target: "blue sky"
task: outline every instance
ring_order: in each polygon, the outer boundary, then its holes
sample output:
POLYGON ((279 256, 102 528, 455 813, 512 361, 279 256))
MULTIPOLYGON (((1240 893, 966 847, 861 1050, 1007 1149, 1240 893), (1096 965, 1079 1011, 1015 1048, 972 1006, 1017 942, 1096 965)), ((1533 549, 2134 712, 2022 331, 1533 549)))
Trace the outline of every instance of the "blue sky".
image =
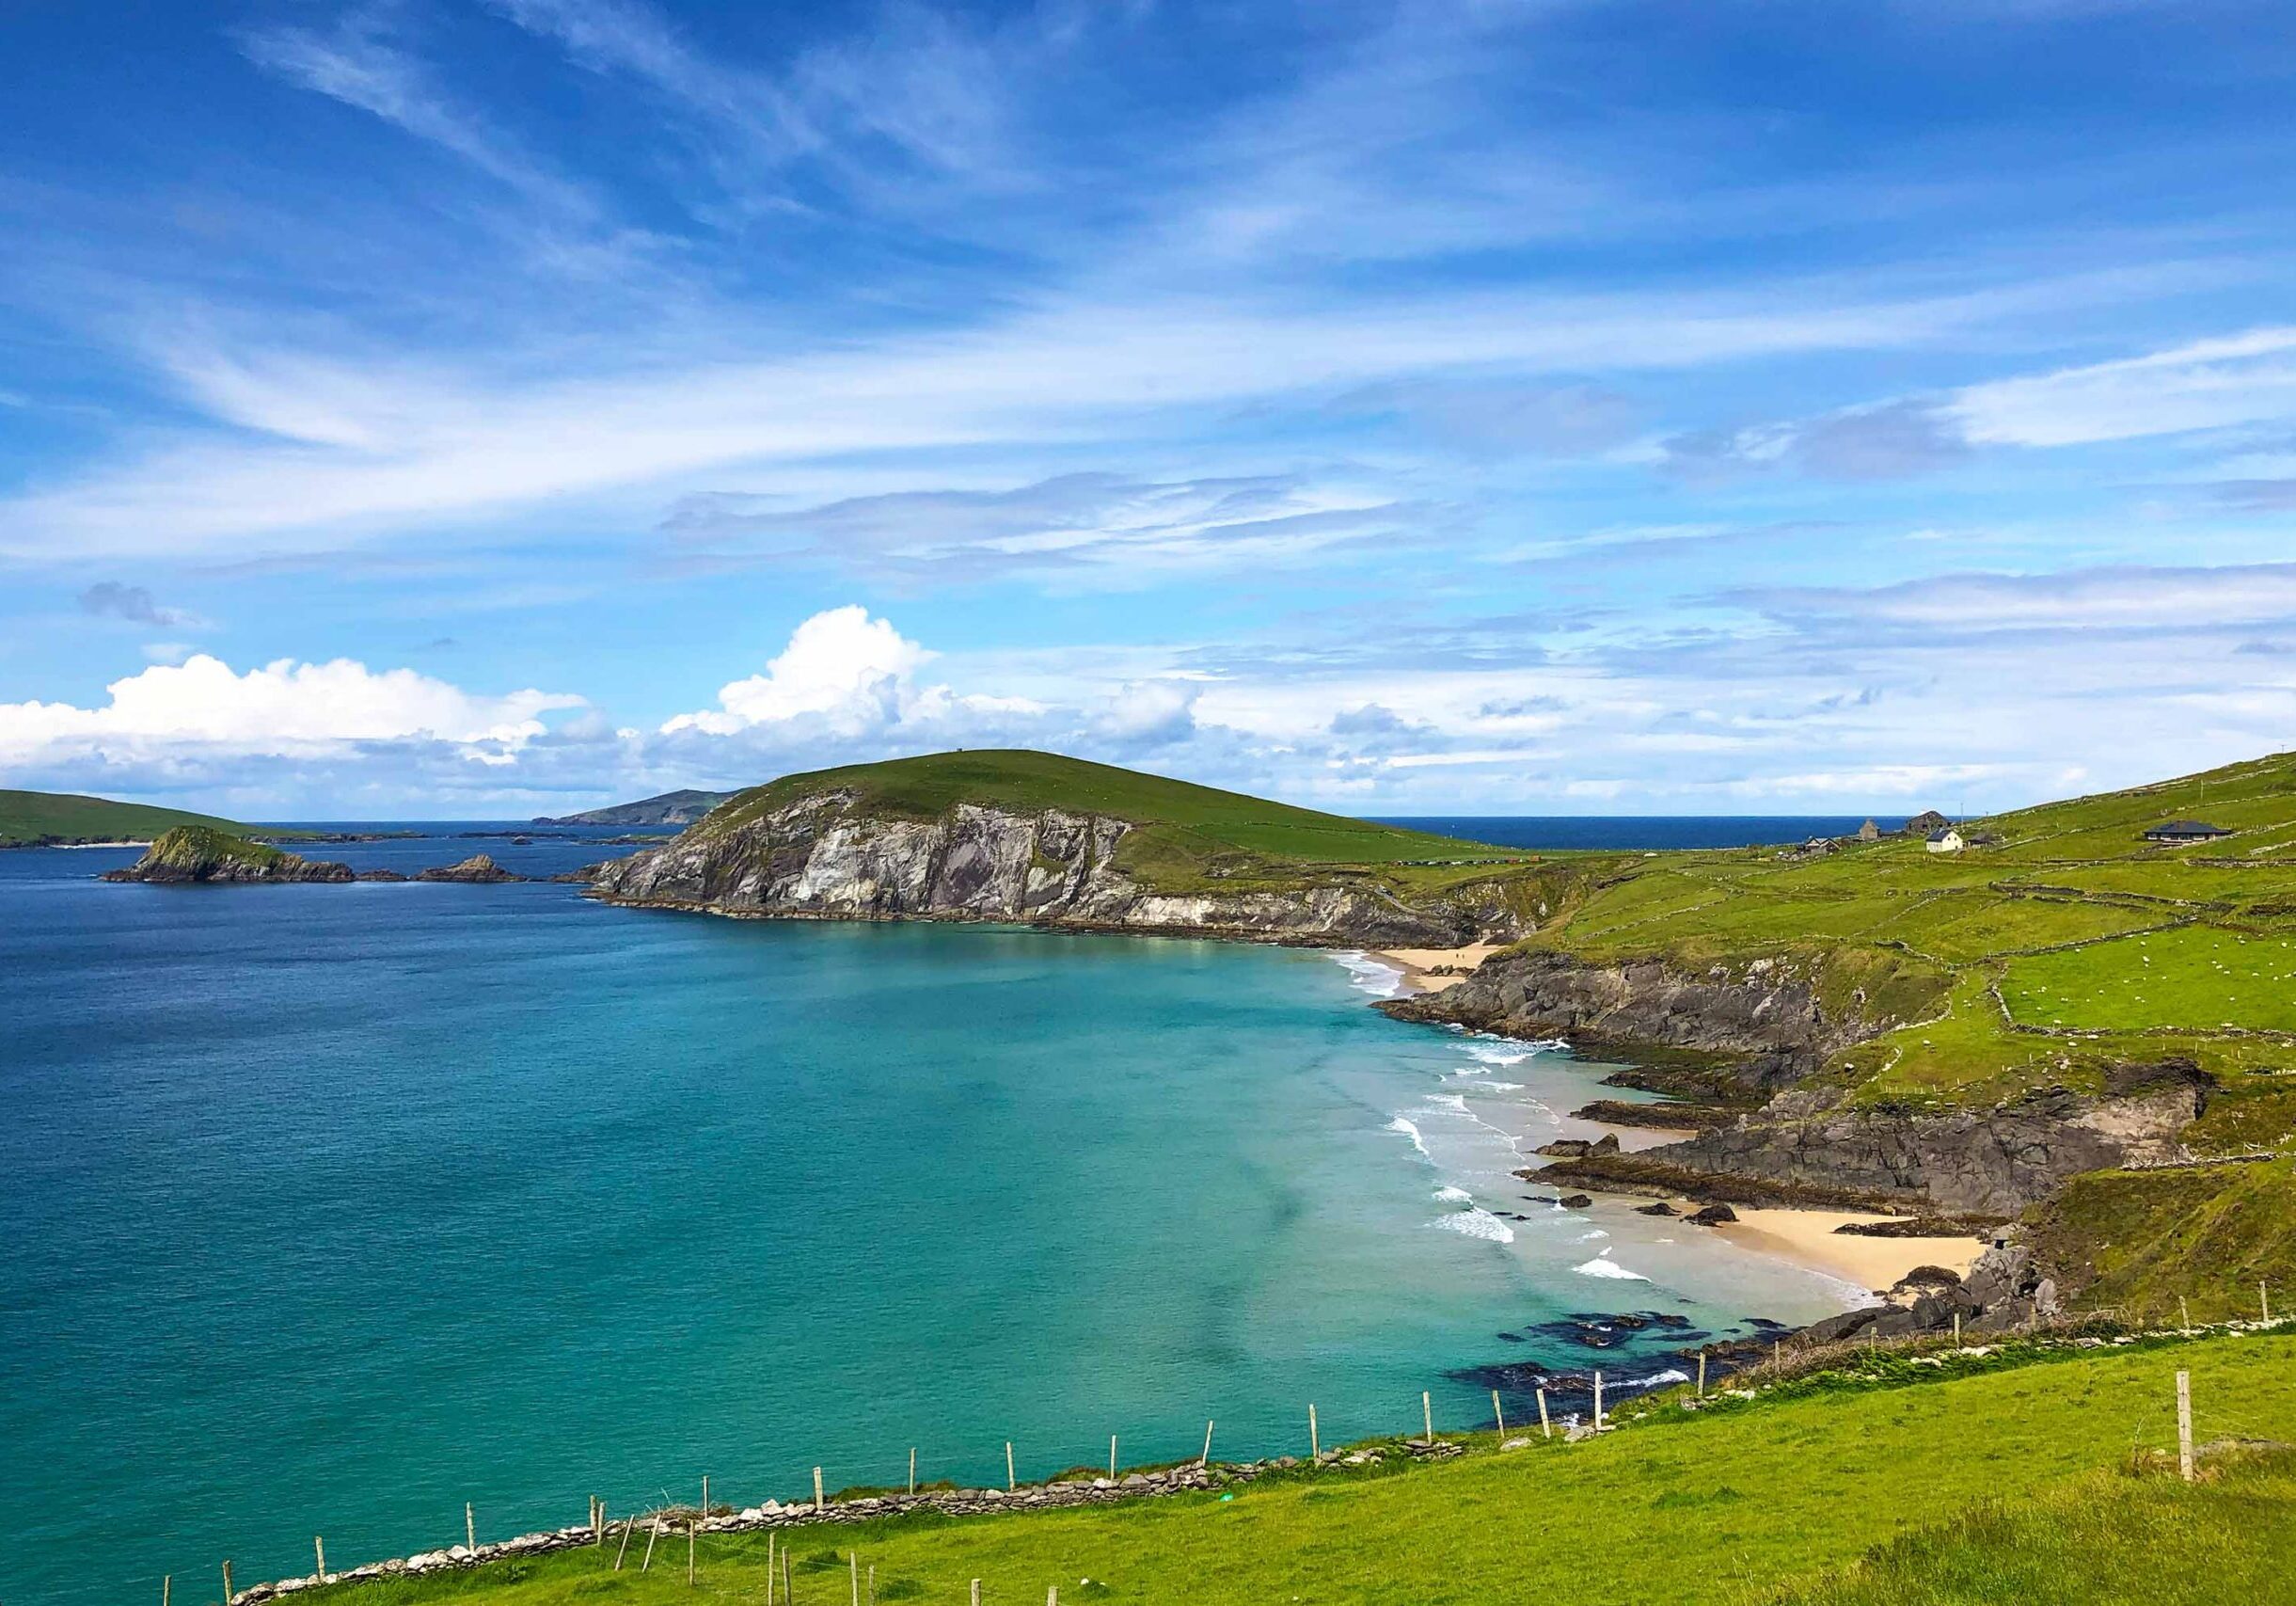
POLYGON ((510 816, 944 746, 1044 745, 1354 812, 1726 812, 1986 809, 2296 745, 2296 234, 2290 234, 2296 13, 2209 0, 1424 4, 673 7, 657 0, 81 5, 28 0, 0 21, 0 785, 90 790, 272 817, 510 816))

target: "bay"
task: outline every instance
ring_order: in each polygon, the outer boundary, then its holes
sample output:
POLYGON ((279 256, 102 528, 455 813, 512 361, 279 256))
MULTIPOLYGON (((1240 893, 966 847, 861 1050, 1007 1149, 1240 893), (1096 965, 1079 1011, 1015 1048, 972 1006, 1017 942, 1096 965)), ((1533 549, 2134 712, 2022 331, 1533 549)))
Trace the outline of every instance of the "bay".
MULTIPOLYGON (((617 1513, 675 1498, 760 1499, 903 1478, 911 1445, 926 1479, 1000 1482, 1007 1439, 1025 1478, 1105 1460, 1111 1432, 1128 1464, 1195 1455, 1210 1417, 1227 1456, 1303 1452, 1311 1400, 1326 1442, 1416 1428, 1422 1388, 1444 1423, 1486 1420, 1482 1367, 1541 1360, 1654 1375, 1655 1329, 1600 1356, 1560 1353, 1532 1329, 1571 1312, 1659 1309, 1718 1334, 1841 1308, 1841 1287, 1611 1205, 1562 1212, 1509 1175, 1601 1073, 1562 1053, 1397 1024, 1367 1007, 1386 976, 1311 950, 968 926, 758 923, 599 907, 566 884, 117 887, 91 879, 132 851, 0 852, 0 1508, 21 1538, 0 1590, 9 1606, 137 1598, 170 1572, 194 1590, 230 1555, 240 1582, 308 1571, 314 1532, 337 1566, 458 1541, 467 1500, 485 1538, 582 1519, 593 1493, 617 1513)), ((424 839, 315 849, 360 866, 412 869, 483 851, 543 876, 614 851, 586 841, 470 839, 436 825, 424 839)))

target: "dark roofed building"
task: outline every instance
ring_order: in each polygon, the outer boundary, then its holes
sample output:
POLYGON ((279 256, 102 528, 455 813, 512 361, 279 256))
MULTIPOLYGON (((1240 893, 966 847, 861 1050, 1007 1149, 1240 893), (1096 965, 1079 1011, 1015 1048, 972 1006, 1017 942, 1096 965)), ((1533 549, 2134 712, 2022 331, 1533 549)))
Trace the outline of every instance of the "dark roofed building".
POLYGON ((2177 844, 2212 840, 2231 835, 2232 832, 2225 828, 2195 820, 2181 820, 2162 823, 2143 832, 2144 840, 2150 842, 2177 844))
POLYGON ((1927 838, 1932 833, 1945 829, 1951 823, 1944 815, 1934 810, 1924 812, 1909 819, 1902 829, 1904 835, 1927 838))

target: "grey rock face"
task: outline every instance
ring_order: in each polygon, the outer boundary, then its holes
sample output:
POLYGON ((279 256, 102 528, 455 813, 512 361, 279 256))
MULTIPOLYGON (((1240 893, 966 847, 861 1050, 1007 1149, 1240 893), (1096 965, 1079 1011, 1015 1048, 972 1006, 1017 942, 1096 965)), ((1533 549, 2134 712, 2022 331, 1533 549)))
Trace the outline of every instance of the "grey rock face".
POLYGON ((1781 1087, 1813 1070, 1827 1055, 1873 1035, 1880 1027, 1861 1020, 1828 1020, 1807 983, 1761 971, 1739 978, 1688 976, 1655 960, 1592 965, 1549 950, 1497 956, 1453 988, 1386 1006, 1389 1012, 1404 1018, 1461 1024, 1516 1037, 1563 1036, 1666 1046, 1742 1057, 1737 1078, 1752 1087, 1781 1087))
POLYGON ((1886 1202, 1918 1202, 1950 1213, 2007 1216, 2050 1194, 2066 1179, 2082 1171, 2179 1157, 2178 1132, 2201 1112, 2198 1089, 2167 1088, 2129 1099, 2090 1099, 2057 1088, 1988 1110, 1914 1115, 1851 1107, 1841 1095, 1807 1090, 1783 1093, 1740 1122, 1645 1153, 1646 1157, 1690 1169, 1855 1191, 1886 1202))
POLYGON ((702 909, 734 914, 831 918, 942 918, 1023 921, 1084 929, 1122 929, 1374 945, 1454 946, 1491 931, 1491 911, 1446 904, 1423 908, 1403 904, 1380 889, 1333 879, 1284 893, 1259 891, 1182 896, 1151 892, 1116 865, 1117 850, 1133 828, 1127 820, 1048 809, 1028 813, 961 803, 934 819, 892 819, 865 813, 850 792, 813 794, 733 830, 701 831, 596 868, 594 893, 611 901, 702 909))

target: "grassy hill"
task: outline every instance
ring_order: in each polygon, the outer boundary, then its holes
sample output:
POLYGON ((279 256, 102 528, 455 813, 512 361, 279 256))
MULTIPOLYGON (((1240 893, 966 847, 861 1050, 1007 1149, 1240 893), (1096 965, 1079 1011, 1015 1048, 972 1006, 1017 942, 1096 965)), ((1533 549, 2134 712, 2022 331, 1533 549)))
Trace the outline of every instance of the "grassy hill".
POLYGON ((177 826, 200 826, 237 834, 246 828, 227 820, 185 811, 115 802, 95 797, 0 789, 0 848, 106 841, 148 842, 177 826))
MULTIPOLYGON (((849 1555, 875 1570, 878 1599, 962 1602, 975 1578, 989 1602, 1085 1601, 1468 1603, 1551 1598, 1578 1603, 1940 1602, 2151 1602, 2280 1599, 2296 1561, 2296 1462, 2285 1452, 2211 1456, 2207 1480, 2189 1487, 2160 1468, 2174 1440, 2173 1373, 2191 1370, 2198 1439, 2296 1439, 2296 1338, 2283 1332, 2015 1358, 1955 1359, 1934 1367, 1879 1357, 1859 1375, 1828 1375, 1693 1414, 1655 1402, 1642 1420, 1591 1443, 1539 1442, 1505 1452, 1486 1431, 1458 1459, 1425 1465, 1391 1453, 1375 1466, 1276 1475, 1235 1491, 989 1518, 909 1517, 788 1531, 797 1606, 840 1606, 849 1598, 849 1555)), ((612 1544, 448 1574, 337 1587, 325 1597, 392 1606, 456 1600, 485 1606, 555 1606, 578 1600, 764 1600, 766 1535, 703 1535, 689 1589, 682 1532, 640 1573, 643 1531, 619 1573, 612 1544)), ((738 1502, 763 1498, 722 1471, 716 1486, 738 1502)))
POLYGON ((709 833, 727 832, 803 798, 830 791, 851 791, 871 814, 933 819, 961 803, 1025 812, 1046 809, 1124 819, 1138 827, 1121 844, 1117 860, 1124 868, 1161 891, 1242 890, 1261 883, 1291 886, 1305 873, 1363 875, 1405 891, 1433 892, 1537 863, 1542 856, 1337 816, 1064 755, 1025 750, 982 750, 947 753, 789 775, 736 795, 696 829, 709 833))
MULTIPOLYGON (((1567 908, 1533 940, 1591 960, 1660 953, 1697 967, 1767 960, 1818 968, 1883 970, 1896 979, 1899 1028, 1849 1055, 1839 1073, 1868 1099, 1901 1104, 1984 1102, 2039 1084, 2095 1085, 2104 1066, 2184 1055, 2239 1083, 2296 1064, 2296 755, 2281 755, 2171 782, 1969 821, 1967 832, 1998 835, 1998 844, 1938 855, 1913 838, 1889 838, 1818 855, 1763 850, 1614 858, 1586 865, 1567 908), (2143 841, 2146 826, 2188 816, 2205 818, 2235 834, 2215 843, 2166 848, 2143 841)), ((2238 1087, 2220 1118, 2228 1137, 2272 1144, 2296 1138, 2296 1107, 2279 1088, 2238 1087), (2266 1095, 2275 1114, 2242 1108, 2247 1092, 2266 1095)))

